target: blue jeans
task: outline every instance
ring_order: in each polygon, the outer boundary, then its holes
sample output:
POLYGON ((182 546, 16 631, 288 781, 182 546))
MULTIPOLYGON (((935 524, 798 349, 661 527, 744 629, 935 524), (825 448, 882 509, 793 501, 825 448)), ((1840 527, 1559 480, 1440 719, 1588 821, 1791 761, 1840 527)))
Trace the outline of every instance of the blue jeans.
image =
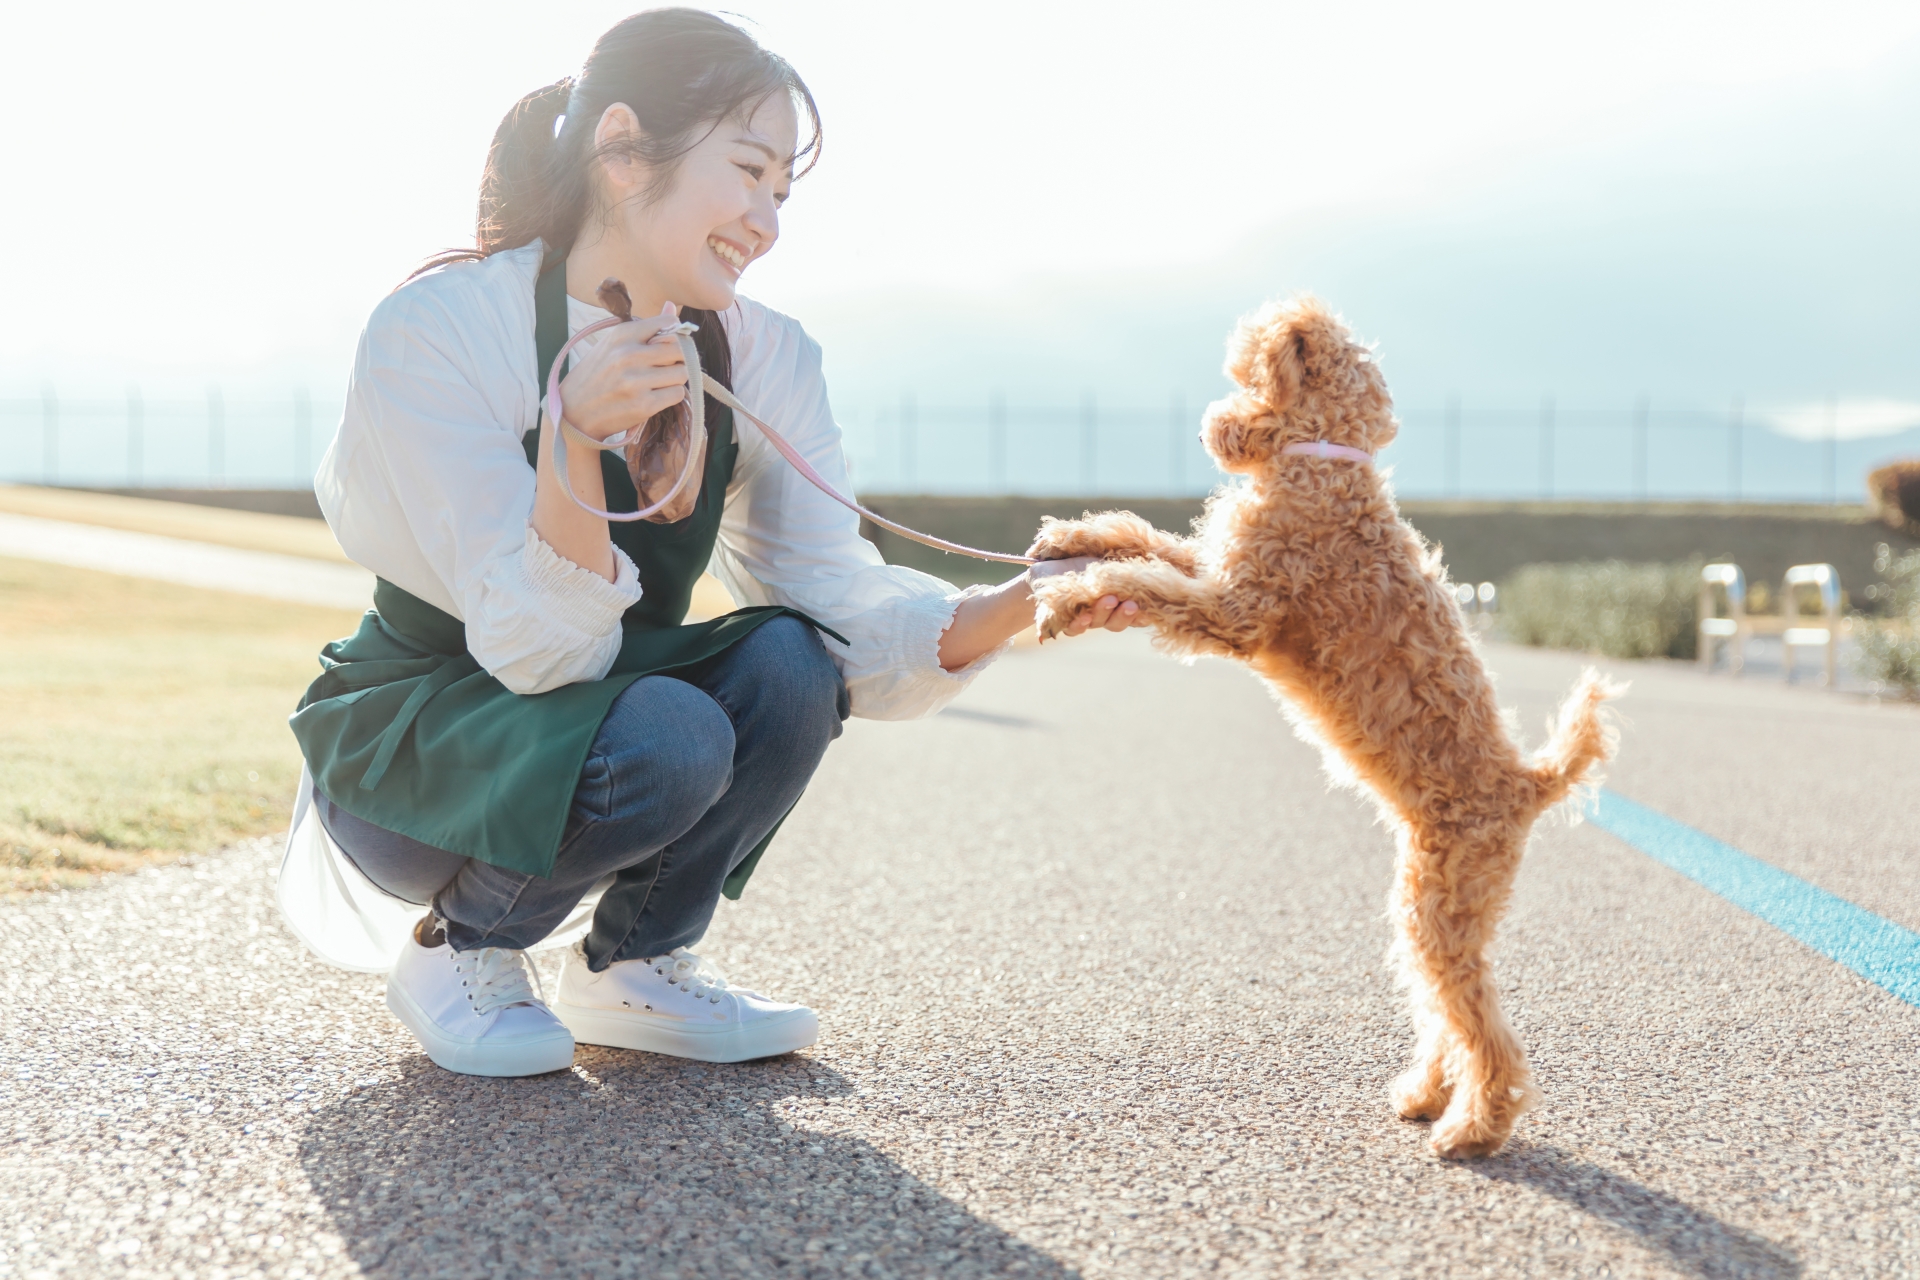
POLYGON ((848 695, 816 631, 795 618, 779 616, 717 656, 694 666, 636 680, 614 701, 588 754, 552 870, 545 878, 511 871, 433 847, 358 819, 316 794, 320 815, 330 835, 368 878, 395 897, 432 905, 456 951, 493 947, 524 949, 546 937, 603 877, 615 877, 597 907, 584 949, 595 972, 616 961, 656 956, 700 940, 712 919, 725 877, 761 842, 797 800, 848 715, 848 695))

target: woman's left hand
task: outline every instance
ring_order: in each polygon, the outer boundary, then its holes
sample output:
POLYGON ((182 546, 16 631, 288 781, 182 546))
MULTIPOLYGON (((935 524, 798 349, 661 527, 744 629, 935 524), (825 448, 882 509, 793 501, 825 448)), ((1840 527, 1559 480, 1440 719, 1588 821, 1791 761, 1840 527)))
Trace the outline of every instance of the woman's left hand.
MULTIPOLYGON (((942 667, 951 672, 971 663, 1022 631, 1035 627, 1032 581, 1060 574, 1076 572, 1095 562, 1091 556, 1040 562, 992 590, 972 595, 962 601, 939 641, 939 659, 942 667)), ((1136 603, 1108 596, 1075 618, 1063 634, 1078 635, 1095 628, 1117 631, 1146 624, 1136 603)))

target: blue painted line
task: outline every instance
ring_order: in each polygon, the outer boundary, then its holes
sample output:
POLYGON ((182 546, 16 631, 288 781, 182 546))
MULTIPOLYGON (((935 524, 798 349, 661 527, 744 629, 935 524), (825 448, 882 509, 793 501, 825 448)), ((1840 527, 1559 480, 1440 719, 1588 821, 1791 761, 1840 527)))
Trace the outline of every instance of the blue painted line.
POLYGON ((1920 1007, 1920 935, 1652 809, 1603 788, 1588 816, 1596 825, 1664 865, 1684 875, 1907 1002, 1920 1007))

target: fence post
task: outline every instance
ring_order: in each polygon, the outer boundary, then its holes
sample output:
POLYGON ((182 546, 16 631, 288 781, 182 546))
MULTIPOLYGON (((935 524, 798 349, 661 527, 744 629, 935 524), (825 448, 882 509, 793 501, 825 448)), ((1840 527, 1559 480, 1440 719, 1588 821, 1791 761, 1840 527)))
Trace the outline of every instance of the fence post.
POLYGON ((1633 482, 1636 499, 1646 501, 1648 494, 1647 472, 1648 456, 1648 421, 1650 414, 1650 398, 1643 393, 1636 402, 1633 421, 1632 453, 1633 482))
POLYGON ((58 427, 59 411, 57 395, 52 382, 43 382, 42 393, 43 427, 43 484, 54 485, 58 477, 58 427))
POLYGON ((1837 397, 1829 397, 1827 407, 1827 430, 1824 445, 1824 465, 1827 500, 1829 504, 1837 504, 1837 397))
POLYGON ((1740 500, 1742 484, 1742 458, 1744 403, 1742 396, 1737 395, 1733 399, 1729 422, 1729 500, 1736 502, 1740 500))
POLYGON ((1447 397, 1443 441, 1445 456, 1446 488, 1449 497, 1458 498, 1460 491, 1461 411, 1461 398, 1457 394, 1447 397))
POLYGON ((224 401, 220 387, 216 384, 209 384, 207 396, 208 416, 208 487, 220 487, 224 470, 224 401))
POLYGON ((1555 403, 1553 395, 1545 395, 1541 401, 1540 436, 1540 481, 1542 498, 1549 501, 1554 495, 1554 449, 1555 403))
POLYGON ((988 455, 989 489, 994 494, 1004 493, 1006 489, 1006 409, 1004 393, 995 390, 990 397, 989 410, 989 443, 988 455))
POLYGON ((303 387, 294 390, 294 446, 296 475, 311 481, 311 400, 307 390, 303 387))
POLYGON ((900 404, 899 445, 902 484, 904 492, 912 492, 917 482, 917 427, 914 397, 911 392, 903 393, 900 404))
POLYGON ((138 384, 129 382, 127 389, 127 482, 130 487, 139 487, 141 483, 142 464, 143 401, 138 384))
POLYGON ((1097 419, 1094 395, 1089 391, 1084 396, 1082 406, 1082 435, 1081 464, 1083 492, 1090 494, 1096 492, 1097 462, 1097 419))
POLYGON ((1184 396, 1177 390, 1172 393, 1170 405, 1170 472, 1174 494, 1180 494, 1185 492, 1184 464, 1188 438, 1185 431, 1184 396))

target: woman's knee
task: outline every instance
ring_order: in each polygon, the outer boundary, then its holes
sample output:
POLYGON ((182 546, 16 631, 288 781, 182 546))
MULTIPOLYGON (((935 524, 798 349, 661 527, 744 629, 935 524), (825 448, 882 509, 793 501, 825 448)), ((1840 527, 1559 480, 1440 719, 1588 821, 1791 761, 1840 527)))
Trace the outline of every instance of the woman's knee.
POLYGON ((742 642, 744 660, 763 689, 779 691, 771 702, 780 708, 788 732, 804 732, 811 727, 821 734, 823 742, 838 736, 849 709, 845 686, 820 634, 810 625, 790 616, 781 616, 762 625, 742 642))
POLYGON ((706 693, 677 679, 654 676, 637 680, 614 701, 591 748, 577 798, 601 818, 616 818, 662 807, 701 814, 723 795, 731 781, 736 745, 732 723, 726 712, 706 693))

